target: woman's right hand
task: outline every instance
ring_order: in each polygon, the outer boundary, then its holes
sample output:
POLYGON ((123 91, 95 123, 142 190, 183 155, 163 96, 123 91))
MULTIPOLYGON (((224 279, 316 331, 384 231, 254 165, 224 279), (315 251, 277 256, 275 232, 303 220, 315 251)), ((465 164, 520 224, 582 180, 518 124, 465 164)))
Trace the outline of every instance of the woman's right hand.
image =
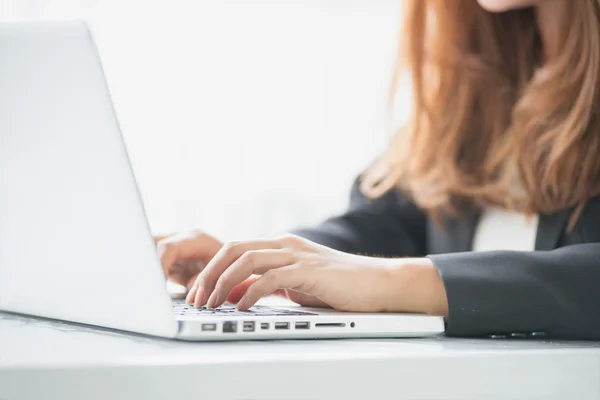
MULTIPOLYGON (((187 232, 164 236, 156 236, 155 240, 158 252, 165 275, 168 280, 186 287, 190 292, 187 297, 188 302, 194 302, 195 292, 192 288, 197 277, 223 246, 223 243, 211 236, 200 231, 187 232)), ((278 290, 272 294, 285 297, 301 305, 312 307, 327 307, 327 305, 318 299, 295 291, 286 289, 287 290, 278 290)), ((248 287, 259 278, 251 277, 235 287, 227 299, 228 302, 237 303, 244 295, 248 287)))
POLYGON ((167 280, 174 282, 186 287, 189 290, 194 283, 198 275, 223 246, 223 243, 211 236, 199 231, 190 231, 192 232, 181 233, 164 236, 156 236, 155 240, 159 257, 167 280))
MULTIPOLYGON (((155 236, 155 241, 157 249, 166 278, 170 281, 186 287, 187 291, 190 291, 198 276, 203 269, 218 252, 223 247, 223 243, 211 236, 198 230, 194 231, 163 236, 155 236)), ((248 288, 257 278, 251 277, 234 288, 229 296, 227 300, 232 303, 237 303, 243 296, 248 288)), ((190 304, 194 302, 193 295, 196 293, 191 293, 187 296, 187 300, 190 304)), ((273 294, 288 297, 285 291, 279 290, 273 294)))

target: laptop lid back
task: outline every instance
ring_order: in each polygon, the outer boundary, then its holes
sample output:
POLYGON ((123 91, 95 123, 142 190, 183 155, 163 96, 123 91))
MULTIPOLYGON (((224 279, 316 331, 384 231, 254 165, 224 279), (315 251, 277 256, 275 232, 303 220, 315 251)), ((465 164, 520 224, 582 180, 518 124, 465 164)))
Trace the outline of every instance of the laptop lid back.
POLYGON ((112 105, 99 58, 89 31, 82 22, 61 23, 13 23, 0 25, 0 310, 10 311, 167 337, 174 336, 177 329, 164 279, 133 174, 112 105))

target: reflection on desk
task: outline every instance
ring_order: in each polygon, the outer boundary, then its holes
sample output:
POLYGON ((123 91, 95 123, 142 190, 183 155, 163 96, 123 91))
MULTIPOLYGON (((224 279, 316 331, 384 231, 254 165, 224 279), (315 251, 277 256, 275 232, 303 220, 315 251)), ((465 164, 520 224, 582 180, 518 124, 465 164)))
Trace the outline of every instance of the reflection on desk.
POLYGON ((192 343, 160 339, 53 321, 0 313, 0 400, 50 398, 73 399, 89 398, 94 399, 170 399, 179 397, 211 399, 384 399, 540 399, 600 399, 600 342, 562 342, 527 340, 478 340, 439 338, 429 339, 346 340, 192 343))

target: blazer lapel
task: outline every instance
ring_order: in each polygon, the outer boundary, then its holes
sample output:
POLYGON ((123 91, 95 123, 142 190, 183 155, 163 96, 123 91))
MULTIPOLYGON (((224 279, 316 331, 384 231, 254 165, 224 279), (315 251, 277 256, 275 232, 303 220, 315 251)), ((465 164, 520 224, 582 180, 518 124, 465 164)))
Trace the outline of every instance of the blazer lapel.
POLYGON ((539 220, 535 244, 535 250, 542 251, 552 250, 557 247, 560 237, 567 223, 570 214, 570 210, 565 210, 553 214, 541 215, 539 216, 539 220))

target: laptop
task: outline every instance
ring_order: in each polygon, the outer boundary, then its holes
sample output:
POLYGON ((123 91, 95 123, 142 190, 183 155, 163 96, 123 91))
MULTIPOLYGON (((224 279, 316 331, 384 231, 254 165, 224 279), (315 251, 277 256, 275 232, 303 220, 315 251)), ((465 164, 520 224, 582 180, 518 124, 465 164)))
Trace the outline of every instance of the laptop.
POLYGON ((106 83, 98 53, 88 27, 81 22, 0 23, 0 310, 161 337, 195 341, 272 339, 420 337, 436 335, 444 330, 443 318, 421 315, 345 313, 332 310, 270 305, 256 306, 245 312, 238 311, 230 303, 216 309, 196 308, 170 297, 165 279, 106 83))

